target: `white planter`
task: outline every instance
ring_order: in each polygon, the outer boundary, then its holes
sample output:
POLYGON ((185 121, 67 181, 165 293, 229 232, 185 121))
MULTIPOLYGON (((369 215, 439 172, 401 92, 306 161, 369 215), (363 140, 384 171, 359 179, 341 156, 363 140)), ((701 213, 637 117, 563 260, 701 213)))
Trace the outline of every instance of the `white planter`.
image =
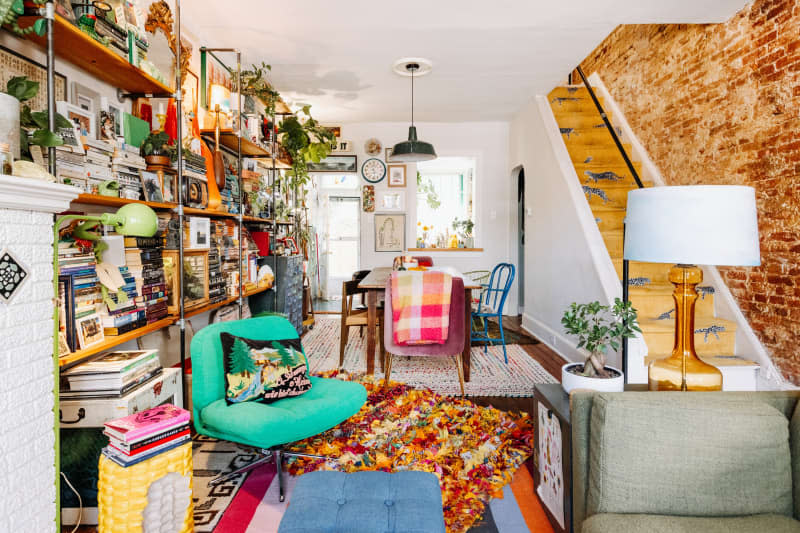
POLYGON ((11 149, 11 154, 15 160, 20 159, 20 103, 16 98, 5 93, 0 93, 0 143, 8 143, 11 149))
POLYGON ((569 363, 562 366, 562 386, 568 394, 575 389, 587 389, 602 392, 623 392, 625 383, 623 374, 619 369, 606 365, 605 368, 614 370, 619 373, 619 377, 609 378, 604 378, 586 377, 567 371, 567 367, 580 366, 584 363, 569 363))

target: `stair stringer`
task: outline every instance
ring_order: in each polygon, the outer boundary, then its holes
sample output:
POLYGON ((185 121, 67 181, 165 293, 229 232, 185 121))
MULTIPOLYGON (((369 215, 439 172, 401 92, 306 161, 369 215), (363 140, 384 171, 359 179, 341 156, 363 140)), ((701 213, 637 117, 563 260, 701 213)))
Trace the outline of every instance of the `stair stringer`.
MULTIPOLYGON (((593 288, 592 293, 601 296, 593 296, 606 304, 612 304, 615 298, 622 298, 622 288, 607 248, 589 205, 569 153, 562 139, 562 135, 546 96, 537 95, 535 99, 552 152, 557 162, 559 185, 568 192, 569 204, 560 206, 565 217, 573 217, 579 223, 583 241, 588 249, 592 270, 598 281, 598 286, 593 288)), ((570 360, 577 361, 585 359, 585 354, 577 349, 575 340, 566 336, 559 324, 548 324, 529 313, 527 304, 523 316, 523 327, 535 335, 570 360), (554 346, 557 338, 559 346, 554 346)), ((643 361, 647 353, 644 341, 638 333, 637 337, 629 340, 629 360, 634 353, 634 358, 643 361)), ((621 358, 619 354, 608 354, 608 364, 621 369, 621 358)), ((563 246, 573 248, 577 243, 564 242, 563 246)), ((580 296, 575 295, 575 301, 583 301, 580 296)))
MULTIPOLYGON (((767 350, 756 335, 720 274, 716 266, 703 265, 704 278, 703 285, 715 287, 715 313, 717 317, 736 322, 737 328, 735 342, 735 353, 756 362, 761 366, 758 377, 758 390, 777 390, 800 389, 788 382, 774 364, 767 350)), ((588 79, 598 97, 603 98, 605 111, 612 116, 612 124, 621 134, 621 142, 631 144, 630 159, 642 162, 642 179, 652 181, 654 187, 667 186, 663 176, 628 123, 623 112, 610 93, 599 75, 595 71, 588 79)), ((629 350, 629 378, 630 382, 647 383, 647 368, 643 363, 648 351, 637 352, 637 357, 633 357, 633 352, 629 350)))

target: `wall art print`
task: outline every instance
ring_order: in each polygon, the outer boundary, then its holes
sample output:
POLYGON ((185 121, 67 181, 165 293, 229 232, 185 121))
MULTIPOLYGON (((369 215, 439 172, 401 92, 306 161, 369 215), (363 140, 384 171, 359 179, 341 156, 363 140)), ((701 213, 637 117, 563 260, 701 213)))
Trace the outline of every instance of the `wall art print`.
MULTIPOLYGON (((27 102, 33 111, 45 110, 48 104, 47 91, 47 71, 45 66, 20 55, 7 48, 0 46, 0 90, 5 91, 7 81, 16 76, 26 76, 29 80, 39 82, 39 90, 36 96, 27 102)), ((56 72, 55 77, 56 101, 67 101, 67 77, 56 72)))
POLYGON ((556 416, 548 416, 548 408, 540 402, 538 406, 539 455, 538 459, 540 476, 540 480, 537 492, 541 500, 563 528, 564 524, 564 491, 562 445, 562 436, 559 421, 556 416))
POLYGON ((405 245, 405 214, 376 214, 374 218, 375 224, 375 252, 400 252, 404 251, 405 245))
POLYGON ((364 212, 370 213, 375 211, 375 187, 372 185, 364 185, 362 188, 362 207, 364 212))

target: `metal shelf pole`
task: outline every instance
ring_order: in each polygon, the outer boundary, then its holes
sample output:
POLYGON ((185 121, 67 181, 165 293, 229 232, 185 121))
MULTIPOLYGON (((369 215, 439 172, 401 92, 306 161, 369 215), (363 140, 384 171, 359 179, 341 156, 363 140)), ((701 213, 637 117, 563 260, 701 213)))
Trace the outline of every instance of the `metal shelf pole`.
POLYGON ((177 121, 176 139, 178 168, 177 169, 177 205, 179 228, 179 259, 177 267, 177 274, 179 281, 179 312, 180 348, 181 385, 183 405, 185 409, 188 405, 188 392, 186 388, 186 382, 185 317, 184 294, 184 226, 183 169, 182 126, 182 106, 181 61, 181 17, 180 0, 175 0, 176 8, 175 26, 176 40, 176 82, 175 93, 177 121))

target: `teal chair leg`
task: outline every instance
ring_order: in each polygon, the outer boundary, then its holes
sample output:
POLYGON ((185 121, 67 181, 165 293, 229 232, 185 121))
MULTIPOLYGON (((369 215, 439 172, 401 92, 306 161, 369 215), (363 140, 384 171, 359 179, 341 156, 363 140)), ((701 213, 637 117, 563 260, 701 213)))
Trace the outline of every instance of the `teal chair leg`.
POLYGON ((482 317, 482 318, 484 325, 484 352, 488 354, 488 347, 490 343, 488 333, 488 319, 487 321, 485 317, 482 317))
POLYGON ((506 342, 504 336, 504 332, 502 315, 499 315, 498 318, 500 332, 501 340, 503 347, 503 348, 505 363, 508 364, 508 360, 506 346, 506 342))

